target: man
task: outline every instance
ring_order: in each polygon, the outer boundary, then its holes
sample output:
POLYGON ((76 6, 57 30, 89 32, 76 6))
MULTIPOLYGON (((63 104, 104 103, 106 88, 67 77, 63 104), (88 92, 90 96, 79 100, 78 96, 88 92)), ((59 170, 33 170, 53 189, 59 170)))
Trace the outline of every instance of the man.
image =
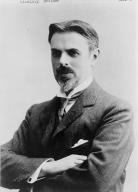
POLYGON ((49 41, 51 48, 51 56, 54 75, 60 87, 59 93, 52 100, 42 103, 34 105, 29 109, 24 120, 14 135, 13 139, 9 142, 2 146, 1 172, 2 176, 1 186, 9 188, 18 188, 24 192, 28 191, 41 192, 60 192, 65 191, 72 192, 122 192, 125 179, 125 169, 132 151, 133 146, 132 127, 132 114, 129 105, 125 102, 105 92, 95 81, 93 75, 93 68, 99 54, 99 39, 95 30, 88 24, 82 21, 75 20, 52 24, 49 26, 49 41))

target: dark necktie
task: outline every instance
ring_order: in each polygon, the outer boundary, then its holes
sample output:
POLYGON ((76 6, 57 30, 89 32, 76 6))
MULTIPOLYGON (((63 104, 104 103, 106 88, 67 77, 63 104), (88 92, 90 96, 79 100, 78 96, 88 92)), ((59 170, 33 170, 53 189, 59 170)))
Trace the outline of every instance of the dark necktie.
POLYGON ((66 110, 67 105, 71 104, 72 102, 76 102, 76 101, 82 92, 81 90, 80 92, 78 92, 71 96, 73 97, 69 98, 62 98, 61 96, 60 101, 61 103, 60 108, 58 112, 59 120, 61 121, 65 115, 66 113, 65 108, 66 110))

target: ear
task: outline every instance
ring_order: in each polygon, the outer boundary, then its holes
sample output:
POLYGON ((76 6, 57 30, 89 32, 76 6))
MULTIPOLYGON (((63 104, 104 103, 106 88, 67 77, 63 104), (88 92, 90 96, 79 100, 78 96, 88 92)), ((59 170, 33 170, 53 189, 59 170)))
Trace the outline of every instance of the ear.
POLYGON ((92 66, 94 66, 100 53, 100 52, 99 48, 95 48, 97 49, 91 50, 91 54, 90 52, 91 56, 91 62, 92 66))
POLYGON ((92 55, 94 61, 95 60, 98 58, 98 57, 100 53, 100 52, 99 48, 97 48, 93 50, 92 53, 93 57, 92 55))

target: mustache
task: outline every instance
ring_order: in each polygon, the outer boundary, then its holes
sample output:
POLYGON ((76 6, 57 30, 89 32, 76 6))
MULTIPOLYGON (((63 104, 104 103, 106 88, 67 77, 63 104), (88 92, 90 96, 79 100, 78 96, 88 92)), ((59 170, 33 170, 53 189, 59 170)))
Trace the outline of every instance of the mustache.
POLYGON ((60 75, 70 73, 74 73, 74 72, 71 68, 63 66, 59 66, 61 67, 57 68, 56 72, 58 72, 56 73, 60 75))

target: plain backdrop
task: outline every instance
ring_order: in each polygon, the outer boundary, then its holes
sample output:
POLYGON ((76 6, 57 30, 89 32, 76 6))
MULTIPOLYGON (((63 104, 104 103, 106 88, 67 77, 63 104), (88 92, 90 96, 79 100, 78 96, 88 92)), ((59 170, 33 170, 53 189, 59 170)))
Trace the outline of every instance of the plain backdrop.
MULTIPOLYGON (((27 3, 26 0, 9 0, 1 1, 0 2, 0 88, 0 144, 4 143, 8 141, 19 126, 24 117, 27 110, 32 104, 41 102, 50 99, 55 96, 58 88, 53 76, 50 57, 50 49, 47 38, 48 36, 48 27, 50 23, 73 19, 78 19, 83 20, 89 23, 95 28, 99 35, 100 39, 100 47, 101 53, 96 66, 95 67, 95 77, 101 86, 109 92, 128 101, 132 105, 134 113, 134 122, 135 148, 129 162, 127 169, 127 177, 124 192, 138 192, 138 184, 137 180, 138 176, 138 167, 137 163, 138 159, 138 153, 137 148, 138 144, 137 140, 138 136, 137 126, 138 124, 136 119, 137 113, 137 104, 136 100, 137 96, 136 91, 136 31, 135 8, 135 0, 129 0, 125 1, 117 0, 99 0, 95 1, 91 0, 59 0, 56 2, 50 2, 46 0, 39 0, 38 3, 27 3)), ((0 192, 7 192, 8 190, 0 187, 0 192)))

